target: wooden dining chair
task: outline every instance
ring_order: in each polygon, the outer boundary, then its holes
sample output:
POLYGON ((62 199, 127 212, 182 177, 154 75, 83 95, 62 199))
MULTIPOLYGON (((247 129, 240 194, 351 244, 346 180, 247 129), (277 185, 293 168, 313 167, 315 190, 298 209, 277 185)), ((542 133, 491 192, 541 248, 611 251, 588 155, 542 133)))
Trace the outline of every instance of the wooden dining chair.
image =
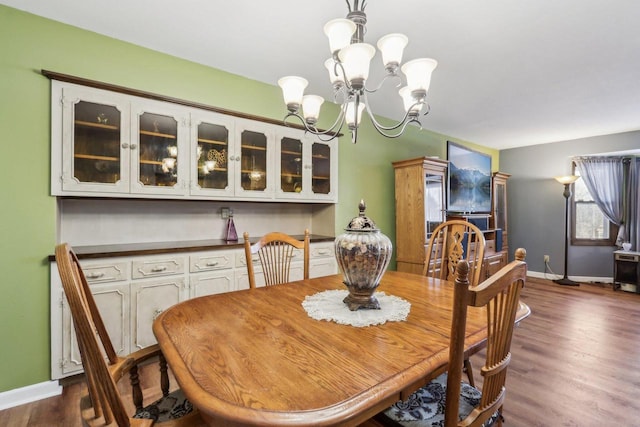
POLYGON ((383 425, 420 426, 442 425, 446 427, 458 427, 465 426, 486 427, 503 424, 501 412, 505 397, 505 385, 507 369, 511 359, 510 349, 516 314, 519 307, 519 297, 526 280, 527 265, 524 261, 526 251, 521 248, 516 251, 516 259, 477 286, 471 286, 469 277, 470 266, 466 260, 459 261, 456 270, 455 289, 450 341, 449 364, 448 372, 441 375, 414 393, 405 401, 399 401, 376 417, 383 425), (461 381, 465 351, 464 347, 467 312, 468 307, 485 307, 488 330, 486 359, 481 372, 484 378, 482 391, 461 381))
MULTIPOLYGON (((454 281, 457 263, 462 259, 466 259, 471 269, 469 279, 471 286, 475 286, 480 283, 486 244, 484 235, 478 227, 466 220, 448 220, 435 228, 427 246, 425 264, 423 270, 423 275, 444 280, 454 281)), ((475 385, 472 366, 467 354, 464 364, 464 368, 471 385, 475 385)))
POLYGON ((250 241, 248 232, 243 233, 245 252, 245 257, 247 266, 250 289, 256 288, 256 282, 254 268, 252 260, 254 254, 258 254, 259 261, 264 275, 265 285, 283 284, 290 281, 290 269, 295 256, 295 249, 303 249, 303 279, 309 279, 310 237, 309 230, 305 228, 304 237, 302 241, 296 239, 282 232, 272 232, 265 235, 252 245, 250 241))
POLYGON ((444 280, 454 281, 456 266, 461 259, 466 259, 470 266, 469 281, 473 287, 480 282, 486 243, 483 232, 476 225, 464 220, 449 220, 439 225, 432 233, 427 246, 423 275, 444 280))
POLYGON ((87 383, 87 393, 81 399, 81 414, 86 425, 93 426, 117 426, 121 427, 136 426, 206 426, 199 413, 185 397, 181 390, 169 392, 170 387, 167 364, 157 344, 150 346, 123 357, 117 356, 77 257, 68 244, 63 243, 55 247, 55 257, 63 287, 72 317, 86 379, 87 383), (162 397, 152 403, 145 405, 138 369, 139 364, 154 360, 158 359, 160 375, 158 383, 160 390, 154 395, 162 397), (128 374, 131 386, 132 404, 126 405, 120 394, 118 382, 128 374))

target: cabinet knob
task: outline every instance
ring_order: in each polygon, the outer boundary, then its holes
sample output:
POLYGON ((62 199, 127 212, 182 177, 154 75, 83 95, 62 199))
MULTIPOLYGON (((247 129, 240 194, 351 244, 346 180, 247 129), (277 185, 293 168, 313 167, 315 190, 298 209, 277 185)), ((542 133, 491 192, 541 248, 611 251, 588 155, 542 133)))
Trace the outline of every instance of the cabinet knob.
POLYGON ((152 272, 162 272, 166 270, 168 268, 165 266, 156 266, 151 269, 152 272))
POLYGON ((158 316, 165 311, 162 309, 155 309, 153 313, 153 320, 155 321, 158 316))
POLYGON ((135 144, 131 144, 130 147, 133 151, 134 150, 137 148, 137 145, 135 144))
POLYGON ((211 267, 216 266, 220 263, 217 261, 210 261, 212 262, 207 262, 206 265, 207 267, 211 267))
POLYGON ((125 149, 129 148, 129 144, 125 142, 126 143, 122 143, 122 148, 125 149))

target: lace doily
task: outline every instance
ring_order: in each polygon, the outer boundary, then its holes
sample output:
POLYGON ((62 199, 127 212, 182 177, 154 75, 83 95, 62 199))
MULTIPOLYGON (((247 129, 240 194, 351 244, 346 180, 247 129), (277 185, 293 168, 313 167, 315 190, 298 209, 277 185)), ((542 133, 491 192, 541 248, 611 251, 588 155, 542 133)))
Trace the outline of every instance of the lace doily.
POLYGON ((302 304, 303 307, 310 317, 317 320, 322 320, 333 321, 339 324, 349 325, 357 327, 362 327, 382 324, 388 321, 405 321, 410 311, 411 304, 407 301, 401 298, 391 295, 387 295, 383 292, 377 292, 373 295, 378 299, 380 306, 380 310, 360 310, 352 311, 348 309, 343 300, 348 294, 348 290, 328 290, 306 297, 302 304))

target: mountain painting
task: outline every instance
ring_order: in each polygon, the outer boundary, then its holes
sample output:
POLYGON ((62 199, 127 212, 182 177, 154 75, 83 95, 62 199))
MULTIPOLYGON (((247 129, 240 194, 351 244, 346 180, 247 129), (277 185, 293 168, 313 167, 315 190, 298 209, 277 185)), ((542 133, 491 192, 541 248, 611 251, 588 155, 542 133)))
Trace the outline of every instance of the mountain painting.
POLYGON ((491 156, 475 151, 448 141, 448 158, 449 162, 448 175, 448 211, 458 213, 489 213, 491 209, 491 156))

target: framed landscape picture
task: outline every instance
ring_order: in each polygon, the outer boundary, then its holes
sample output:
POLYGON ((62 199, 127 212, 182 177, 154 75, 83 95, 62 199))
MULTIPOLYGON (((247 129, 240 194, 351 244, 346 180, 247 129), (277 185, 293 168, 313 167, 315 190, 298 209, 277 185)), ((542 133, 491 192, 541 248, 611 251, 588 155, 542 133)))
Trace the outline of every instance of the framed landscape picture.
POLYGON ((447 154, 449 162, 448 173, 448 184, 447 211, 451 213, 472 214, 491 213, 491 156, 468 148, 464 146, 448 141, 447 146, 447 154))

